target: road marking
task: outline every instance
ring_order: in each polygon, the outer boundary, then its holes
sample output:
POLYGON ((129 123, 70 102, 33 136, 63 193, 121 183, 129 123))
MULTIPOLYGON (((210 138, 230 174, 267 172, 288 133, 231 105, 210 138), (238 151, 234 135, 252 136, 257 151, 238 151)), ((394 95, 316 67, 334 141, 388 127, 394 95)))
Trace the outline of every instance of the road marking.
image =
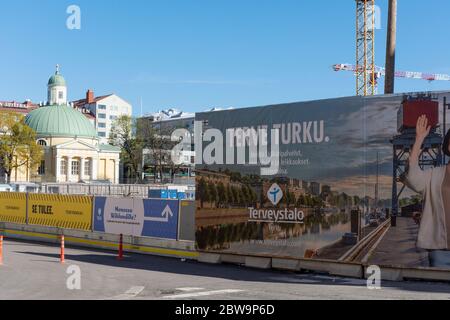
POLYGON ((226 289, 228 290, 223 290, 207 291, 194 293, 178 294, 166 296, 163 296, 163 299, 179 299, 190 298, 207 296, 216 295, 228 294, 242 292, 244 291, 242 290, 226 289))
POLYGON ((134 298, 140 294, 145 288, 146 287, 140 286, 134 286, 136 287, 132 287, 123 294, 113 297, 107 300, 125 300, 134 298))
POLYGON ((296 278, 285 276, 287 277, 283 277, 277 276, 279 277, 270 277, 267 279, 275 281, 286 282, 302 284, 318 284, 321 282, 318 280, 306 279, 300 278, 296 278))
POLYGON ((188 292, 199 291, 204 290, 204 288, 188 287, 184 287, 186 288, 176 288, 175 290, 179 291, 188 292))

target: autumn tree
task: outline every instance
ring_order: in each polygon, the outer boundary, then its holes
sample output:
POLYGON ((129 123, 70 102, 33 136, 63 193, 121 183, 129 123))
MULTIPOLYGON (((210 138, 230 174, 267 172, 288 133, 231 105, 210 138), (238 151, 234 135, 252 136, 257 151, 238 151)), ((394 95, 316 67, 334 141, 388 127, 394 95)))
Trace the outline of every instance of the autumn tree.
POLYGON ((37 170, 42 157, 42 147, 36 143, 36 134, 33 129, 26 125, 24 116, 11 112, 5 112, 0 114, 0 166, 6 174, 7 183, 11 183, 11 176, 13 171, 22 169, 27 170, 37 170))

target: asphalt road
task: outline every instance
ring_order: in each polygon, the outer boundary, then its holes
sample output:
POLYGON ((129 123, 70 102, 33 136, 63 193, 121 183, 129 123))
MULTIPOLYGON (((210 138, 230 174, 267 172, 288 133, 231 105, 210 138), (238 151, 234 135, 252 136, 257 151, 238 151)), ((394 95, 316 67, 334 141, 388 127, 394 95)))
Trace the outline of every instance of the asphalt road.
POLYGON ((85 299, 89 300, 108 299, 214 299, 226 300, 233 299, 244 300, 253 299, 262 300, 293 299, 297 300, 322 299, 450 299, 450 284, 417 282, 383 282, 381 290, 368 290, 365 280, 340 278, 308 274, 300 274, 255 270, 232 265, 209 265, 175 259, 134 254, 127 256, 124 261, 117 261, 114 253, 70 248, 66 248, 66 264, 59 264, 59 248, 47 244, 12 241, 4 241, 4 264, 0 268, 0 299, 85 299), (81 290, 68 290, 67 281, 71 275, 66 273, 68 268, 73 265, 78 266, 81 273, 81 290))

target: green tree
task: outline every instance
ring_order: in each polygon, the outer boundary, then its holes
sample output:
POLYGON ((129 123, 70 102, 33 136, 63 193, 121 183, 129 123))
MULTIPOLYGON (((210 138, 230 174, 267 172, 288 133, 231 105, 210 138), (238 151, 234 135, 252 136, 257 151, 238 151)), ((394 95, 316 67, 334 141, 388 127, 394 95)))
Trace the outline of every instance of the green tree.
POLYGON ((217 205, 218 199, 218 192, 216 187, 214 183, 210 182, 209 181, 208 186, 210 197, 209 201, 214 205, 217 205))
POLYGON ((231 204, 235 204, 235 200, 234 193, 233 193, 231 185, 228 185, 227 189, 228 199, 229 203, 231 204))
POLYGON ((228 197, 227 190, 222 182, 220 182, 217 186, 218 199, 218 203, 221 204, 227 204, 228 202, 228 197))
POLYGON ((204 178, 202 176, 199 181, 197 185, 196 196, 197 200, 201 201, 200 202, 200 207, 202 208, 204 207, 204 203, 205 201, 209 201, 209 191, 208 186, 204 178))
POLYGON ((255 190, 249 186, 248 187, 249 192, 250 196, 251 202, 253 205, 256 205, 258 198, 257 194, 255 190))
POLYGON ((121 160, 124 166, 131 169, 131 175, 134 176, 136 183, 141 182, 142 177, 140 170, 142 162, 142 158, 143 144, 142 140, 136 137, 136 131, 137 123, 135 119, 127 115, 122 115, 115 120, 112 125, 109 138, 109 143, 120 148, 121 150, 121 160))
POLYGON ((241 203, 241 199, 239 190, 234 186, 232 188, 232 192, 234 200, 235 205, 239 205, 241 203))
POLYGON ((24 168, 24 169, 33 171, 37 169, 40 163, 42 157, 43 151, 41 146, 36 143, 36 133, 30 127, 25 124, 25 118, 21 115, 11 112, 5 112, 0 114, 0 165, 3 169, 7 178, 7 183, 11 183, 11 175, 14 170, 24 168))
POLYGON ((242 205, 247 206, 249 201, 249 195, 247 187, 244 184, 241 188, 240 193, 241 191, 241 199, 242 205))

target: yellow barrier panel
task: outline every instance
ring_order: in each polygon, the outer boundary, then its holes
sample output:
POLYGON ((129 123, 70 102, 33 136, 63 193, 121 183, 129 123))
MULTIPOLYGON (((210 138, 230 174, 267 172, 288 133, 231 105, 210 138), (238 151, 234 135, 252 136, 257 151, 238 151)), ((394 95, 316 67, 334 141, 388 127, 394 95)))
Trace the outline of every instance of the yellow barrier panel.
POLYGON ((26 194, 22 193, 0 192, 0 222, 6 222, 24 224, 26 223, 26 194))
POLYGON ((53 195, 47 194, 29 194, 28 199, 28 223, 36 225, 55 227, 90 231, 92 224, 92 214, 93 198, 88 196, 53 195))

